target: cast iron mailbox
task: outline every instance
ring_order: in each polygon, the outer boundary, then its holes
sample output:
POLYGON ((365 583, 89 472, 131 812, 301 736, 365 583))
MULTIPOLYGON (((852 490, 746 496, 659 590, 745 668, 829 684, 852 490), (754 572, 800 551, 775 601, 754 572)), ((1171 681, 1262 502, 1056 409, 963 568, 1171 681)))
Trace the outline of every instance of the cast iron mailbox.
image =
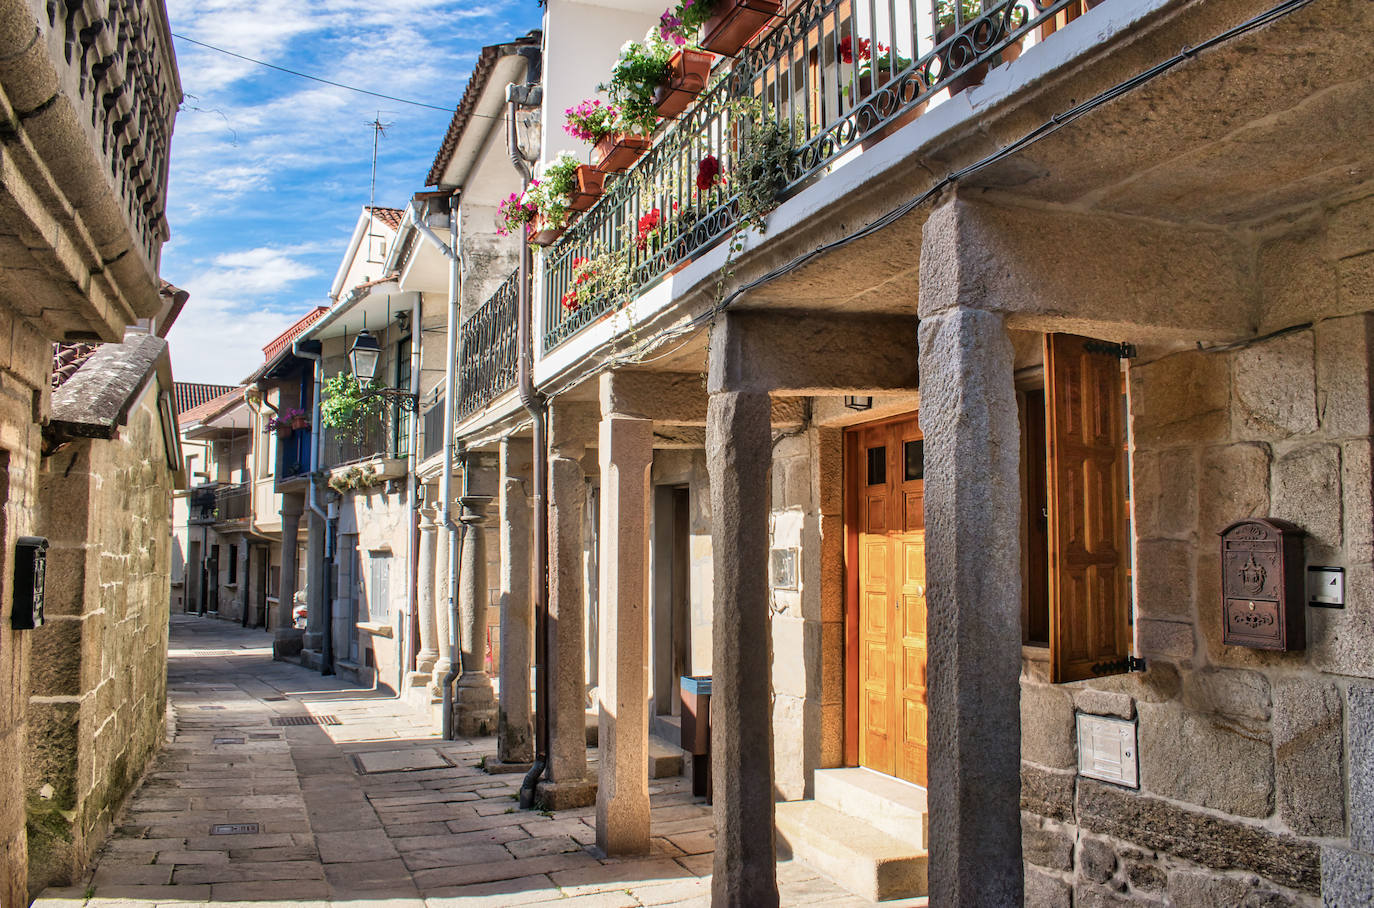
POLYGON ((1304 578, 1303 566, 1302 529, 1290 523, 1270 517, 1238 521, 1221 532, 1222 596, 1225 644, 1275 650, 1300 650, 1305 648, 1304 578))
POLYGON ((45 537, 21 536, 16 540, 15 559, 13 574, 13 600, 11 622, 13 630, 32 630, 44 624, 46 554, 49 544, 45 537))

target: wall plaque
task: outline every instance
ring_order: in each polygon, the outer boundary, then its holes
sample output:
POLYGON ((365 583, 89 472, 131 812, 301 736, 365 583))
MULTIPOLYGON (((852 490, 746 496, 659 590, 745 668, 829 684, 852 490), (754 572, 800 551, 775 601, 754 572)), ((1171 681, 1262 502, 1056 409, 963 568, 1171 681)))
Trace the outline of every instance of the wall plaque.
POLYGON ((1223 642, 1228 645, 1277 650, 1300 650, 1305 648, 1305 573, 1303 569, 1302 530, 1291 523, 1271 518, 1259 518, 1237 522, 1221 532, 1223 642))

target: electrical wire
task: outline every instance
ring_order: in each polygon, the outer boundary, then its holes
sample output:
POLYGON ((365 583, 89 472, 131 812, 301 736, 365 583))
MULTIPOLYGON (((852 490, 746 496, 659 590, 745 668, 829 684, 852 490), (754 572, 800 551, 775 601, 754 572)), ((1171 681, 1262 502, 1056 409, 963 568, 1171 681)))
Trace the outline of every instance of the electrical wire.
MULTIPOLYGON (((232 57, 257 65, 326 85, 395 102, 453 114, 454 108, 441 106, 393 96, 341 83, 253 58, 176 33, 172 33, 174 38, 232 57)), ((495 117, 487 117, 491 119, 502 119, 495 117)))
MULTIPOLYGON (((1019 152, 1049 136, 1095 109, 1154 79, 1200 53, 1226 41, 1264 26, 1309 4, 1313 0, 1285 0, 1275 6, 1192 47, 1185 47, 1177 54, 1050 118, 1007 145, 970 164, 951 172, 913 198, 852 233, 817 247, 741 285, 718 302, 681 326, 666 329, 638 343, 635 350, 607 358, 564 384, 560 390, 549 395, 550 399, 603 370, 614 366, 641 362, 635 351, 669 340, 680 334, 689 334, 713 320, 743 295, 793 271, 821 256, 876 233, 910 213, 958 181, 1019 152)), ((680 350, 685 343, 669 352, 680 350)))

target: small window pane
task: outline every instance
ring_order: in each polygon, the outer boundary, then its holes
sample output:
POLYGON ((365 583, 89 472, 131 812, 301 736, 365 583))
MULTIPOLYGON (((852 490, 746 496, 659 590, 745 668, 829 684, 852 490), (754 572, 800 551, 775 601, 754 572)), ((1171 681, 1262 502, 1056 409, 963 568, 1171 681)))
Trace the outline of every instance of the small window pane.
POLYGON ((868 486, 886 484, 886 446, 868 448, 868 486))
POLYGON ((923 440, 917 440, 905 441, 904 448, 904 481, 922 480, 924 475, 923 452, 923 440))

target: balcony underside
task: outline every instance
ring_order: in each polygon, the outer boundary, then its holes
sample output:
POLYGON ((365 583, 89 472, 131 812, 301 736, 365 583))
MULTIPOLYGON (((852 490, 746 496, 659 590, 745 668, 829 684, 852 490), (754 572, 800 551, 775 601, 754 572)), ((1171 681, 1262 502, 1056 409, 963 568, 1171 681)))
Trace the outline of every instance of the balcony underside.
MULTIPOLYGON (((1176 295, 1182 308, 1200 287, 1217 290, 1210 309, 1180 308, 1176 330, 1229 338, 1253 332, 1263 320, 1256 297, 1228 283, 1215 261, 1243 272, 1257 236, 1344 197, 1374 176, 1374 81, 1367 68, 1374 31, 1374 6, 1359 0, 1316 0, 1267 26, 1228 41, 1131 90, 1011 157, 960 180, 958 193, 1009 213, 996 225, 999 254, 1014 252, 1036 259, 1038 268, 1070 273, 1088 261, 1100 268, 1118 267, 1176 295), (1179 270, 1187 279, 1169 287, 1179 270)), ((873 221, 936 184, 940 178, 1010 144, 1057 114, 1265 10, 1268 2, 1209 0, 1180 4, 1108 0, 1008 65, 994 68, 985 83, 938 105, 787 200, 770 218, 768 235, 751 239, 735 267, 731 287, 751 280, 873 221)), ((873 234, 779 275, 733 303, 740 308, 916 314, 924 232, 937 198, 873 234)), ((712 303, 725 253, 720 243, 634 301, 614 329, 604 318, 550 350, 535 377, 546 388, 576 381, 592 352, 600 357, 632 335, 642 340, 661 328, 684 325, 712 303)), ((705 339, 676 337, 655 347, 653 369, 696 371, 704 368, 705 339)), ((978 243, 977 227, 968 227, 968 243, 978 243)))

